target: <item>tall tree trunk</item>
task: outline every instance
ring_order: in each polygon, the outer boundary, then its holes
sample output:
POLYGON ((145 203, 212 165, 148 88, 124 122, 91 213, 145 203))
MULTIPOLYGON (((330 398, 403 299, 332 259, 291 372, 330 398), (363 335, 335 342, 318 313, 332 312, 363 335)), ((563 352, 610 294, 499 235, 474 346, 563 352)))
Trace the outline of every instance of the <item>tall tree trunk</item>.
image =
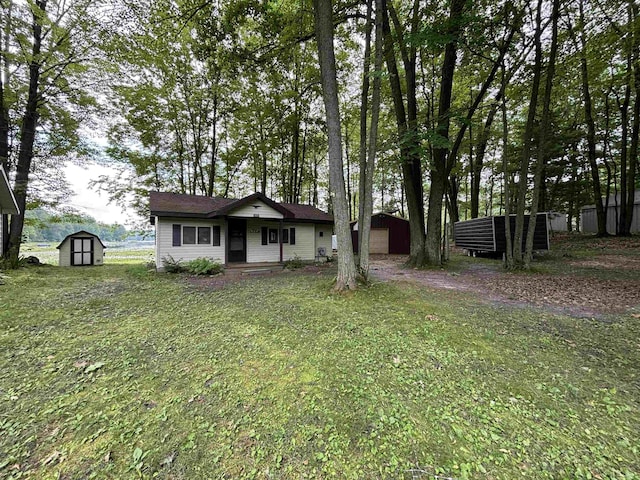
POLYGON ((520 165, 515 228, 514 238, 512 247, 513 251, 513 268, 522 268, 524 265, 524 260, 522 247, 524 232, 526 194, 528 189, 528 175, 530 163, 532 145, 542 69, 542 47, 541 43, 542 25, 541 13, 542 9, 542 0, 539 0, 536 9, 536 24, 534 37, 535 49, 535 60, 533 72, 534 75, 529 103, 527 121, 525 127, 523 139, 523 150, 520 165))
POLYGON ((596 156, 596 133, 589 79, 587 56, 587 47, 584 17, 584 4, 583 0, 579 0, 578 4, 579 8, 579 27, 580 31, 579 46, 576 40, 573 28, 569 25, 569 32, 573 39, 579 51, 580 65, 585 121, 587 128, 587 137, 586 137, 588 149, 587 156, 590 168, 592 188, 596 212, 597 222, 597 236, 607 236, 606 223, 606 217, 607 213, 604 208, 601 189, 600 178, 596 156))
POLYGON ((333 40, 332 0, 314 0, 314 19, 317 44, 327 125, 328 139, 330 194, 333 207, 335 227, 338 246, 338 274, 335 288, 339 291, 357 289, 356 271, 349 225, 348 208, 345 189, 342 157, 341 134, 337 79, 333 40))
MULTIPOLYGON (((359 177, 358 220, 358 252, 360 260, 360 266, 362 265, 363 243, 362 227, 364 222, 366 174, 367 174, 367 132, 368 102, 370 83, 370 68, 371 46, 371 39, 373 26, 372 11, 373 0, 367 0, 367 8, 365 32, 365 45, 360 110, 360 120, 359 159, 359 177)), ((368 248, 366 254, 368 260, 368 248)))
MULTIPOLYGON (((634 43, 633 52, 633 61, 634 83, 635 94, 633 114, 634 116, 632 130, 631 146, 629 160, 627 180, 627 195, 626 202, 627 214, 625 228, 625 233, 630 233, 633 217, 635 198, 635 187, 637 171, 640 135, 640 33, 639 8, 636 2, 629 0, 633 15, 632 16, 635 20, 633 34, 634 43)), ((626 200, 622 198, 623 203, 626 200)))
POLYGON ((37 0, 32 4, 33 14, 33 22, 32 27, 33 41, 31 61, 29 65, 29 86, 26 107, 20 131, 20 148, 16 170, 14 193, 20 213, 11 217, 8 245, 8 256, 13 262, 19 258, 20 246, 24 223, 25 209, 29 183, 29 174, 33 157, 33 149, 38 122, 40 105, 42 100, 39 91, 41 68, 41 63, 42 22, 46 12, 47 0, 37 0))
POLYGON ((359 224, 359 240, 361 237, 359 255, 359 269, 364 278, 368 280, 369 266, 369 238, 371 227, 371 219, 373 208, 373 177, 375 169, 375 164, 381 96, 381 88, 382 52, 382 0, 376 0, 376 20, 375 55, 374 68, 375 74, 373 85, 371 108, 371 119, 368 140, 368 150, 366 159, 363 194, 364 193, 363 210, 359 224))
MULTIPOLYGON (((507 269, 514 269, 513 248, 510 221, 510 210, 511 206, 510 187, 510 174, 508 158, 508 120, 507 113, 506 96, 503 96, 501 104, 502 118, 502 122, 503 126, 502 131, 502 167, 504 178, 504 199, 503 197, 505 220, 505 233, 506 249, 504 261, 507 269)), ((506 87, 507 81, 503 62, 501 81, 503 91, 506 87)))
MULTIPOLYGON (((410 121, 412 108, 405 109, 404 100, 389 22, 389 6, 386 0, 382 0, 382 19, 384 54, 387 67, 396 120, 404 185, 410 224, 410 265, 422 265, 424 261, 424 243, 425 239, 424 206, 422 192, 422 177, 420 159, 417 153, 419 144, 416 132, 409 129, 413 121, 410 121), (410 113, 408 118, 407 109, 410 113)), ((405 74, 410 78, 415 78, 415 62, 412 63, 406 53, 405 74), (414 69, 413 74, 410 68, 414 69)), ((415 92, 415 81, 411 90, 411 81, 407 79, 407 98, 413 96, 412 107, 416 105, 415 92)), ((404 43, 401 38, 400 43, 404 43)))
MULTIPOLYGON (((6 8, 7 14, 4 20, 6 23, 5 27, 0 33, 0 167, 4 169, 7 174, 9 173, 9 133, 10 123, 9 110, 5 94, 5 85, 9 84, 10 73, 8 53, 9 51, 8 44, 11 19, 11 11, 13 3, 10 1, 6 8)), ((8 256, 9 230, 9 219, 8 215, 1 215, 1 222, 0 229, 2 233, 0 237, 0 249, 3 253, 3 255, 8 256)))
MULTIPOLYGON (((443 145, 447 143, 449 138, 450 112, 453 82, 457 53, 457 40, 460 32, 463 13, 466 2, 465 0, 451 0, 447 33, 450 40, 446 45, 442 67, 436 133, 439 138, 438 143, 443 145)), ((426 262, 433 265, 439 265, 441 261, 441 251, 440 247, 442 226, 442 209, 443 197, 449 172, 448 167, 448 155, 449 151, 447 147, 439 146, 434 149, 434 156, 431 171, 431 187, 428 206, 427 231, 425 245, 425 252, 426 262)))
POLYGON ((552 36, 550 50, 546 72, 545 90, 543 100, 543 110, 539 128, 539 138, 538 145, 530 214, 525 246, 524 267, 529 268, 533 255, 533 249, 534 237, 537 221, 537 216, 539 199, 541 188, 541 183, 543 182, 544 162, 549 150, 548 145, 548 137, 550 132, 552 91, 558 45, 558 23, 560 4, 560 0, 553 0, 552 14, 552 36))
MULTIPOLYGON (((216 134, 217 136, 217 123, 218 101, 218 96, 217 91, 214 93, 213 104, 212 136, 211 153, 207 195, 213 197, 214 193, 216 169, 217 143, 216 134)), ((264 186, 262 191, 264 194, 264 186)))

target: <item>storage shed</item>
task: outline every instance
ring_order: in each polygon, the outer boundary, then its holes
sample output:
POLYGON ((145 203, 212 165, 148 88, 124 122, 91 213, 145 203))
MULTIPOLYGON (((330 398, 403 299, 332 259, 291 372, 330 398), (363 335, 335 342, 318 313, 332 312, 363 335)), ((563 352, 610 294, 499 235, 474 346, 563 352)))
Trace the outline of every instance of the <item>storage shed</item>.
MULTIPOLYGON (((371 216, 370 245, 370 254, 410 254, 410 229, 408 220, 385 213, 378 213, 371 216)), ((356 254, 358 251, 358 222, 352 222, 351 227, 353 249, 356 254)))
MULTIPOLYGON (((606 228, 609 234, 615 235, 620 215, 620 208, 621 200, 619 192, 617 195, 611 195, 608 202, 606 228)), ((597 218, 595 205, 589 205, 581 208, 581 231, 585 233, 595 233, 598 231, 597 226, 597 218)), ((634 201, 632 222, 630 231, 633 233, 640 233, 640 190, 634 191, 634 201)))
POLYGON ((86 231, 79 231, 69 235, 56 247, 59 251, 59 266, 85 266, 102 265, 104 258, 104 249, 106 248, 98 236, 86 231))
MULTIPOLYGON (((482 252, 488 252, 501 253, 506 252, 506 241, 505 216, 489 216, 454 223, 454 236, 455 246, 466 249, 469 253, 482 252)), ((534 235, 534 250, 549 250, 549 241, 548 222, 546 213, 537 213, 534 235)), ((523 252, 528 229, 529 215, 525 215, 525 220, 522 248, 523 252)), ((516 215, 510 215, 511 238, 514 239, 516 215)))

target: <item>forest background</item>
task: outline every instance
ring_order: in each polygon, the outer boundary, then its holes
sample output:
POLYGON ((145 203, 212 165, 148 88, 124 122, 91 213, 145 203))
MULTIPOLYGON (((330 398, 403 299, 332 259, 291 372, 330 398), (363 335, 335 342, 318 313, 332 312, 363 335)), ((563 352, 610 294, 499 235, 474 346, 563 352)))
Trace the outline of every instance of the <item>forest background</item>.
MULTIPOLYGON (((579 207, 594 202, 599 216, 599 234, 604 234, 605 199, 613 192, 621 194, 618 234, 629 234, 633 190, 638 187, 637 161, 640 124, 640 24, 636 1, 578 0, 498 1, 336 1, 330 10, 340 111, 339 123, 348 220, 356 219, 363 211, 365 176, 370 165, 372 209, 409 217, 412 225, 412 264, 440 264, 443 215, 447 222, 503 212, 567 211, 570 230, 579 228, 579 207), (372 131, 374 106, 379 109, 376 133, 372 131), (374 100, 378 79, 379 100, 374 100)), ((6 0, 0 1, 0 161, 9 175, 22 212, 37 207, 55 208, 68 192, 60 166, 64 162, 101 162, 117 169, 118 175, 102 178, 96 186, 145 215, 149 190, 237 197, 259 190, 275 200, 306 203, 334 211, 336 189, 329 186, 327 127, 316 39, 318 2, 279 0, 170 1, 6 0), (107 138, 107 148, 90 143, 88 132, 107 138)), ((24 226, 24 216, 14 214, 8 227, 7 252, 17 256, 24 226)), ((514 248, 515 263, 528 261, 514 248)))

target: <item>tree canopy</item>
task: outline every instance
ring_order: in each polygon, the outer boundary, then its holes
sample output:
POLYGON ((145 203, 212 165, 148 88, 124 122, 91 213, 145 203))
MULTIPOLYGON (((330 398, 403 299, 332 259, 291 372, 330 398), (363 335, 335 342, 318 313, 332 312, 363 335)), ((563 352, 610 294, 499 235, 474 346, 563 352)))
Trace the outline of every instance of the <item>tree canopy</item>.
MULTIPOLYGON (((633 193, 640 183, 637 164, 640 123, 640 23, 637 4, 632 0, 447 1, 385 0, 378 2, 332 2, 331 7, 340 118, 341 151, 348 219, 356 220, 370 191, 373 211, 390 211, 411 221, 411 264, 441 264, 444 225, 484 215, 555 210, 567 212, 570 229, 580 229, 579 207, 595 202, 599 217, 599 235, 606 235, 607 199, 618 193, 617 234, 629 235, 633 208, 633 193), (373 114, 368 106, 375 89, 367 87, 374 78, 380 80, 380 99, 373 144, 366 137, 373 114), (362 157, 370 147, 375 159, 371 189, 361 189, 362 157), (378 22, 383 62, 374 66, 369 54, 378 22)), ((65 188, 54 166, 64 159, 98 158, 118 169, 121 175, 99 182, 115 201, 130 203, 144 215, 149 190, 235 197, 258 191, 280 201, 307 203, 333 211, 334 185, 329 179, 329 138, 314 25, 314 3, 285 0, 151 1, 72 2, 41 1, 26 3, 2 0, 2 27, 0 156, 17 192, 30 199, 54 200, 65 188), (102 132, 109 144, 104 152, 91 151, 83 133, 86 129, 102 132)))

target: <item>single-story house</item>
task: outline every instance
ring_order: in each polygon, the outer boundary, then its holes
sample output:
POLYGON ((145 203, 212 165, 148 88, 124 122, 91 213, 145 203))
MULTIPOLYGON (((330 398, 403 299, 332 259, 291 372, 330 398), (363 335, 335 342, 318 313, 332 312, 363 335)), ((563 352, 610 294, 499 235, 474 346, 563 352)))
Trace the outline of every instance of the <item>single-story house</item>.
POLYGON ((158 270, 162 270, 162 259, 170 256, 176 260, 188 261, 201 257, 211 258, 225 265, 243 263, 282 262, 290 259, 313 260, 326 259, 331 253, 331 238, 333 231, 333 217, 313 206, 275 202, 260 192, 238 199, 158 192, 150 192, 150 206, 151 224, 155 225, 156 235, 155 254, 158 270))
POLYGON ((19 209, 8 179, 6 173, 0 164, 0 257, 3 253, 3 247, 6 243, 9 232, 7 227, 8 225, 7 219, 9 215, 19 214, 19 209))
MULTIPOLYGON (((370 254, 410 254, 410 224, 408 220, 385 213, 378 213, 371 216, 370 245, 370 254)), ((351 222, 351 227, 352 241, 354 252, 358 253, 358 222, 351 222)))
POLYGON ((94 266, 103 265, 105 248, 106 248, 98 236, 86 231, 82 230, 71 234, 64 238, 62 242, 56 247, 59 251, 59 266, 94 266))
MULTIPOLYGON (((609 234, 616 234, 616 228, 620 215, 620 208, 621 200, 619 192, 617 195, 613 194, 609 196, 606 227, 609 234)), ((588 205, 581 208, 581 231, 585 233, 597 233, 597 218, 595 205, 588 205)), ((631 233, 640 233, 640 190, 635 190, 633 213, 631 228, 631 233)))

